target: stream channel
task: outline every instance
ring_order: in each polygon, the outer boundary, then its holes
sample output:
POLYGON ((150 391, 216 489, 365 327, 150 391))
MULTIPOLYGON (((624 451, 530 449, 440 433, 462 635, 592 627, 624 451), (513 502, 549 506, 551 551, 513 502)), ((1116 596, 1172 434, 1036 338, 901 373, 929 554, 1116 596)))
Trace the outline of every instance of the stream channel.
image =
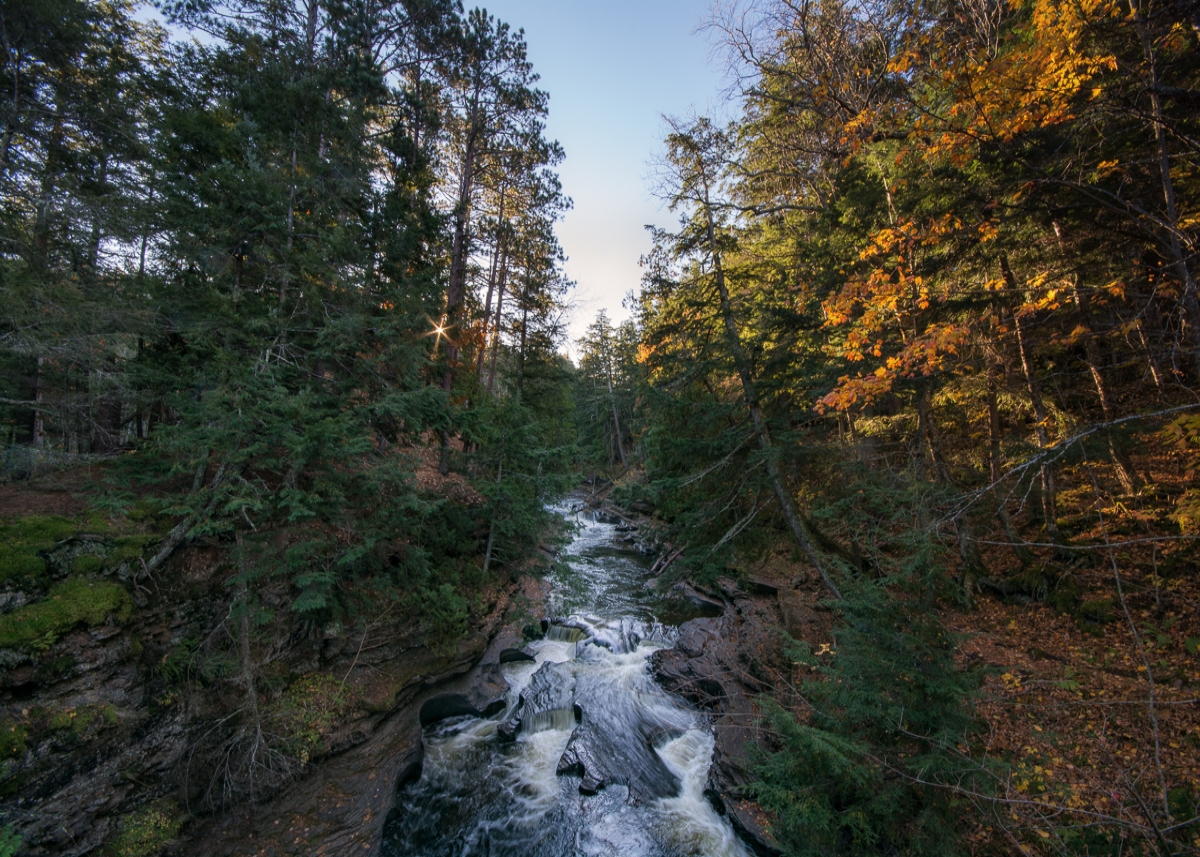
POLYGON ((666 693, 653 681, 648 660, 655 650, 673 645, 680 623, 702 614, 695 608, 665 599, 648 585, 648 567, 642 557, 623 542, 616 526, 590 511, 559 509, 575 527, 573 540, 560 555, 559 569, 551 577, 550 615, 555 616, 544 638, 527 647, 536 659, 502 666, 509 688, 505 709, 489 718, 455 717, 425 728, 421 777, 401 789, 383 830, 382 857, 618 857, 751 857, 725 818, 715 812, 704 793, 714 742, 705 716, 681 698, 666 693))

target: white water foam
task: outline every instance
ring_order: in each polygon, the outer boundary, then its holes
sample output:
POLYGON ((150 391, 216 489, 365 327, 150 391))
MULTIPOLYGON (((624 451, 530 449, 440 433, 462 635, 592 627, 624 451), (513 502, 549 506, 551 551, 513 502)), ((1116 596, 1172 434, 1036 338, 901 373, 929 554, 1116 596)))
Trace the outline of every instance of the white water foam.
POLYGON ((679 797, 660 799, 658 807, 666 820, 670 837, 683 854, 705 857, 752 857, 747 848, 736 836, 728 822, 718 815, 703 793, 712 759, 714 739, 710 732, 694 728, 659 748, 658 753, 668 768, 680 778, 681 788, 679 797))

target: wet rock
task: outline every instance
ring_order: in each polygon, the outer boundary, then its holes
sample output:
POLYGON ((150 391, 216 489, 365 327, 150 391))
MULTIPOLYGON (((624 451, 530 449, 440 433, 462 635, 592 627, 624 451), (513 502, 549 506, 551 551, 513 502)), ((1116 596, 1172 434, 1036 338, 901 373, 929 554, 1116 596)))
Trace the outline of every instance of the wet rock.
POLYGON ((504 648, 499 654, 499 663, 503 664, 521 662, 532 662, 536 660, 535 656, 526 651, 513 648, 504 648))
POLYGON ((681 581, 671 590, 684 598, 695 606, 716 611, 718 615, 726 609, 726 603, 722 600, 712 597, 701 592, 689 584, 681 581))
POLYGON ((514 741, 522 731, 537 731, 552 725, 553 713, 573 705, 574 678, 568 665, 549 662, 542 665, 532 677, 508 716, 497 728, 498 737, 503 741, 514 741))
POLYGON ((481 716, 481 710, 474 705, 463 694, 443 694, 430 699, 421 706, 419 713, 420 726, 425 727, 452 717, 463 716, 481 716))
POLYGON ((570 665, 549 662, 542 665, 534 675, 520 697, 520 704, 512 716, 520 716, 522 731, 538 731, 551 725, 555 720, 554 713, 573 708, 575 679, 570 665))
POLYGON ((499 697, 492 700, 482 707, 481 712, 482 717, 487 718, 493 717, 503 711, 507 704, 505 697, 499 697))
POLYGON ((521 721, 519 717, 512 717, 505 719, 497 728, 497 736, 503 742, 511 742, 515 741, 520 732, 521 725, 521 721))
POLYGON ((724 662, 736 659, 736 654, 728 649, 722 636, 727 623, 723 617, 695 619, 684 624, 674 647, 654 653, 651 658, 656 678, 668 691, 679 694, 700 707, 711 708, 718 701, 728 696, 724 683, 731 680, 724 662))
POLYGON ((605 712, 615 716, 598 719, 587 716, 585 703, 582 721, 575 730, 555 769, 558 774, 574 774, 581 777, 579 791, 584 794, 594 794, 609 785, 625 785, 629 790, 629 799, 635 803, 660 798, 678 796, 680 787, 679 779, 666 767, 654 748, 682 733, 677 727, 647 719, 636 710, 614 711, 609 707, 605 712))
POLYGON ((750 576, 743 579, 742 588, 751 594, 773 596, 778 594, 780 587, 778 582, 763 577, 755 576, 750 576))
POLYGON ((767 601, 741 596, 736 609, 716 618, 701 618, 685 623, 675 647, 655 652, 650 661, 656 678, 667 690, 678 693, 717 715, 713 725, 714 749, 706 792, 743 838, 760 854, 775 855, 780 851, 769 829, 770 817, 754 803, 740 796, 741 789, 755 779, 748 749, 762 743, 755 726, 758 716, 750 698, 757 660, 763 657, 763 650, 777 648, 770 630, 777 620, 767 601))
POLYGON ((421 777, 423 765, 423 745, 418 745, 418 749, 415 753, 415 758, 410 759, 407 763, 399 772, 396 778, 395 788, 398 792, 408 785, 416 781, 421 777))

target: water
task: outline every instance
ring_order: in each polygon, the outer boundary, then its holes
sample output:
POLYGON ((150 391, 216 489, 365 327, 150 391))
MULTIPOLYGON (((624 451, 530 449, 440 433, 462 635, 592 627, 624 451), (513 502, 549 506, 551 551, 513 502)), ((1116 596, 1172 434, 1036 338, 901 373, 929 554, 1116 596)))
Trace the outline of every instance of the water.
POLYGON ((510 689, 506 710, 489 719, 459 717, 427 727, 421 778, 400 791, 383 833, 382 857, 693 857, 750 857, 750 853, 703 795, 714 742, 704 716, 679 698, 664 693, 649 674, 649 654, 674 642, 677 623, 697 615, 693 607, 667 602, 646 585, 648 566, 639 555, 623 546, 618 528, 586 512, 561 511, 577 525, 576 537, 561 557, 567 568, 552 576, 551 615, 559 616, 545 638, 530 645, 537 661, 504 665, 510 689))

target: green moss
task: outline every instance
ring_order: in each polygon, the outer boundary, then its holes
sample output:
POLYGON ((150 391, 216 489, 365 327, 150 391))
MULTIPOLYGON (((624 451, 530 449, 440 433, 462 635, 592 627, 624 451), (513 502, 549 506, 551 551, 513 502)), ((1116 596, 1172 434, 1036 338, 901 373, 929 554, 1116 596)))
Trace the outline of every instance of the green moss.
POLYGON ((138 535, 123 537, 116 539, 114 549, 108 554, 108 565, 116 565, 125 561, 137 559, 144 556, 149 549, 157 546, 161 539, 154 535, 138 535))
POLYGON ((8 546, 0 547, 0 581, 36 579, 44 574, 46 566, 44 561, 38 556, 11 550, 8 546))
POLYGON ((349 692, 335 677, 319 673, 302 677, 293 683, 272 708, 272 717, 296 756, 306 762, 320 751, 322 737, 334 730, 351 703, 349 692))
POLYGON ((46 598, 0 618, 0 648, 47 648, 65 633, 82 623, 92 626, 104 623, 110 616, 120 624, 132 617, 134 609, 133 601, 122 586, 106 581, 93 581, 83 577, 74 577, 54 586, 46 598))
POLYGON ((81 528, 77 522, 58 516, 28 516, 0 522, 0 582, 35 579, 45 572, 45 561, 37 554, 53 549, 59 542, 76 534, 81 528))
POLYGON ((149 857, 160 852, 177 835, 183 824, 183 814, 173 801, 163 800, 146 806, 123 818, 117 836, 108 843, 104 853, 110 857, 149 857))
POLYGON ((1062 577, 1048 594, 1046 598, 1047 603, 1059 614, 1071 614, 1078 603, 1082 590, 1078 582, 1072 577, 1062 577))
POLYGON ((15 833, 11 826, 6 826, 0 829, 0 857, 12 857, 16 855, 22 844, 22 838, 15 833))
POLYGON ((95 725, 99 728, 115 724, 118 720, 116 709, 110 704, 94 704, 71 708, 52 710, 41 708, 31 708, 29 713, 31 726, 36 736, 54 733, 69 732, 74 738, 83 738, 95 725))
POLYGON ((1078 615, 1081 620, 1102 625, 1113 621, 1114 605, 1113 598, 1101 598, 1083 602, 1078 609, 1078 615))
POLYGON ((27 740, 28 731, 23 725, 12 719, 6 719, 0 722, 0 759, 11 759, 23 756, 27 748, 27 740))
POLYGON ((47 729, 51 732, 62 731, 75 728, 75 711, 71 709, 64 709, 50 714, 47 721, 47 729))
POLYGON ((152 522, 161 514, 162 502, 148 498, 143 498, 134 503, 125 514, 127 519, 133 522, 138 523, 147 521, 152 522))
POLYGON ((73 559, 71 563, 71 568, 74 573, 83 575, 96 573, 99 572, 104 565, 104 558, 94 554, 81 554, 73 559))

